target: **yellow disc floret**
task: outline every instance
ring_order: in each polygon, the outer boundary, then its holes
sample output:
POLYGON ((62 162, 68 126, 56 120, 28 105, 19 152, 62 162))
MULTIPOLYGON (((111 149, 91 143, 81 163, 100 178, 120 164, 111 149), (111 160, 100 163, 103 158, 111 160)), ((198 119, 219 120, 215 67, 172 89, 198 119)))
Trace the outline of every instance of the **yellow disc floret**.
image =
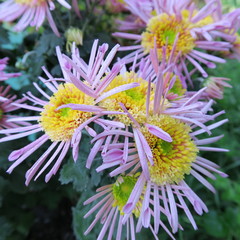
MULTIPOLYGON (((119 104, 119 103, 123 103, 129 112, 139 123, 145 122, 146 118, 146 102, 148 85, 147 81, 146 81, 141 78, 137 77, 137 74, 133 72, 126 72, 126 73, 116 76, 106 90, 108 91, 114 88, 122 85, 136 82, 140 84, 140 86, 115 94, 109 97, 102 101, 101 100, 100 106, 105 107, 109 111, 115 111, 124 112, 119 104)), ((131 120, 128 116, 124 115, 113 115, 120 121, 127 125, 131 125, 131 120)))
POLYGON ((195 40, 192 36, 190 32, 189 25, 184 19, 179 19, 174 15, 168 15, 165 13, 152 17, 148 22, 146 31, 142 33, 142 41, 141 43, 147 54, 150 50, 154 48, 155 40, 159 58, 161 61, 162 55, 162 47, 167 45, 167 56, 168 58, 173 47, 177 34, 179 34, 178 39, 176 46, 176 53, 177 55, 180 51, 182 56, 190 52, 195 46, 195 40))
POLYGON ((56 110, 59 106, 71 103, 76 104, 80 104, 93 105, 94 101, 92 98, 82 92, 71 83, 67 83, 59 85, 58 90, 50 99, 49 103, 44 106, 44 110, 41 113, 41 117, 39 122, 43 129, 52 141, 66 141, 70 140, 76 128, 90 117, 93 115, 89 112, 84 112, 77 110, 73 110, 69 108, 64 108, 56 110))
POLYGON ((189 134, 191 130, 189 126, 176 119, 173 118, 167 115, 162 115, 158 116, 154 116, 149 118, 149 123, 158 127, 169 134, 172 138, 172 142, 167 142, 157 137, 149 132, 146 127, 142 127, 142 131, 153 153, 153 157, 154 165, 149 165, 149 168, 151 181, 159 185, 167 184, 176 184, 184 179, 185 174, 189 174, 191 169, 191 164, 195 161, 198 150, 196 146, 192 140, 189 134))

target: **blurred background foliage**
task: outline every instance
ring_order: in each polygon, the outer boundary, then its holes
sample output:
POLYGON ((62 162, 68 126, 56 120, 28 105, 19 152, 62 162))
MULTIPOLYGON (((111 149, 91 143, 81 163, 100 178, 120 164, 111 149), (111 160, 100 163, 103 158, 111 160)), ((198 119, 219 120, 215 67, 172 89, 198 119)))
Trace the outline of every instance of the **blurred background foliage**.
MULTIPOLYGON (((95 192, 97 186, 109 183, 110 179, 107 174, 97 174, 94 165, 89 171, 85 167, 86 157, 89 151, 88 136, 86 135, 81 144, 80 157, 75 165, 70 154, 64 162, 60 172, 46 184, 43 177, 31 183, 27 188, 24 184, 24 176, 27 170, 45 149, 39 149, 36 155, 30 157, 9 176, 5 170, 11 165, 7 160, 11 150, 21 148, 36 137, 0 144, 0 240, 95 240, 100 228, 99 224, 87 237, 83 234, 91 222, 93 218, 82 219, 84 215, 91 206, 83 207, 82 203, 95 192)), ((239 119, 240 105, 239 95, 240 89, 240 73, 239 62, 229 59, 225 65, 218 65, 216 69, 210 69, 209 74, 213 76, 221 76, 231 78, 232 89, 225 89, 224 99, 218 101, 214 106, 214 111, 226 110, 226 114, 218 118, 228 118, 229 122, 214 131, 214 135, 226 135, 215 146, 229 149, 229 153, 204 153, 204 157, 213 160, 221 166, 223 171, 230 176, 225 179, 218 177, 213 183, 217 191, 215 195, 210 192, 200 184, 189 177, 188 181, 190 185, 205 202, 210 212, 201 216, 194 215, 200 230, 194 232, 184 214, 180 215, 180 222, 185 230, 176 234, 176 239, 196 239, 203 240, 214 239, 225 240, 240 239, 240 159, 239 155, 240 129, 239 119)), ((86 5, 82 2, 79 6, 81 10, 82 18, 78 19, 73 12, 67 12, 64 8, 56 9, 54 15, 63 37, 58 38, 51 31, 47 25, 43 27, 37 32, 30 28, 20 33, 11 32, 11 25, 3 24, 0 28, 0 59, 6 56, 10 58, 8 72, 22 72, 22 76, 6 81, 5 85, 9 83, 12 87, 12 93, 20 96, 27 91, 31 91, 38 95, 31 82, 38 82, 38 76, 44 76, 40 66, 46 66, 54 76, 61 76, 55 52, 55 46, 60 46, 62 50, 66 51, 66 40, 63 33, 71 26, 80 28, 83 33, 83 46, 80 46, 81 57, 88 58, 93 40, 99 38, 101 43, 106 42, 112 47, 118 41, 110 36, 114 29, 114 20, 117 14, 112 14, 102 6, 96 9, 94 5, 86 5), (97 12, 93 14, 94 7, 97 12)), ((240 0, 223 0, 224 7, 229 10, 240 5, 240 0)), ((137 235, 137 239, 142 240, 154 238, 147 230, 137 235)), ((163 230, 159 235, 160 239, 169 239, 163 230)), ((30 115, 32 112, 25 112, 20 114, 30 115)), ((96 166, 99 161, 95 161, 96 166)))

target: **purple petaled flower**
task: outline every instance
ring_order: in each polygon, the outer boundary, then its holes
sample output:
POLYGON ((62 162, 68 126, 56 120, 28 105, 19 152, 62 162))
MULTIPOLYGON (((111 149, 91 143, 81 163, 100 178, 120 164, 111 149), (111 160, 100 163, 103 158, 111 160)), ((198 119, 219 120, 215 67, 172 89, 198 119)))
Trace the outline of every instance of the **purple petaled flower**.
MULTIPOLYGON (((116 144, 118 140, 118 136, 124 134, 125 138, 123 158, 127 161, 127 155, 129 138, 133 137, 133 133, 129 132, 128 129, 135 128, 146 122, 149 115, 151 115, 160 109, 163 111, 169 107, 177 105, 176 99, 181 102, 185 92, 185 79, 179 74, 175 64, 177 59, 172 54, 168 61, 163 61, 159 67, 158 64, 158 60, 155 59, 156 55, 154 51, 150 51, 151 61, 140 61, 138 69, 136 61, 138 56, 135 56, 135 60, 131 67, 131 71, 127 71, 125 65, 121 70, 120 74, 116 76, 108 86, 103 94, 97 101, 98 105, 109 111, 121 112, 126 114, 109 115, 109 117, 114 119, 124 124, 125 132, 117 126, 109 127, 95 137, 92 141, 94 145, 90 154, 87 160, 87 167, 89 168, 98 151, 100 151, 104 159, 109 158, 104 154, 109 150, 108 146, 113 140, 116 144), (132 86, 132 89, 123 88, 123 86, 132 86), (120 89, 122 91, 116 91, 116 89, 120 89), (162 96, 164 100, 162 101, 162 96)), ((194 107, 187 106, 187 109, 197 108, 200 105, 194 103, 194 107)), ((111 154, 109 160, 112 156, 111 154)))
POLYGON ((6 56, 5 58, 1 59, 0 60, 0 81, 4 81, 8 79, 13 77, 17 77, 21 75, 21 73, 8 73, 4 72, 5 69, 7 65, 8 59, 6 56))
POLYGON ((192 2, 188 0, 184 0, 180 2, 176 0, 171 0, 167 1, 163 0, 155 0, 151 2, 151 7, 144 8, 137 0, 128 0, 126 5, 133 15, 139 19, 142 25, 144 24, 145 29, 139 33, 139 20, 136 24, 132 21, 128 23, 127 20, 121 23, 126 25, 126 28, 122 24, 119 29, 127 29, 128 24, 131 30, 136 30, 136 33, 131 33, 117 32, 112 35, 119 37, 133 40, 140 44, 129 46, 121 47, 120 50, 125 51, 133 50, 133 52, 127 55, 124 59, 127 62, 133 62, 136 52, 139 59, 145 56, 149 59, 149 54, 152 49, 157 48, 157 53, 159 61, 160 61, 164 58, 163 47, 166 46, 166 56, 168 59, 173 51, 175 55, 179 55, 179 60, 178 62, 180 71, 184 73, 188 80, 191 81, 191 75, 188 71, 187 66, 187 62, 193 65, 204 77, 209 76, 202 66, 203 64, 210 68, 215 68, 215 62, 224 64, 225 60, 204 51, 227 51, 233 46, 227 41, 221 41, 215 40, 210 34, 221 32, 230 28, 230 25, 226 26, 225 21, 214 22, 213 15, 219 10, 217 3, 217 0, 209 1, 202 9, 198 10, 192 2))
MULTIPOLYGON (((164 59, 159 66, 152 62, 157 74, 151 74, 154 78, 148 81, 147 92, 144 110, 139 107, 139 112, 145 113, 145 118, 138 118, 139 114, 134 115, 130 112, 134 103, 130 106, 128 101, 119 104, 128 117, 131 124, 129 126, 125 120, 125 130, 115 129, 107 129, 93 138, 92 142, 94 145, 93 149, 97 149, 101 152, 103 159, 103 164, 95 170, 99 171, 110 168, 114 168, 110 173, 111 177, 128 172, 132 170, 141 172, 141 182, 138 181, 122 211, 126 214, 131 214, 140 196, 135 193, 139 190, 139 185, 144 186, 144 191, 148 192, 143 201, 145 205, 144 217, 141 224, 145 227, 150 227, 150 211, 154 211, 154 230, 157 234, 159 226, 159 212, 160 200, 164 201, 162 206, 174 233, 181 227, 178 221, 178 209, 183 209, 195 229, 196 225, 191 213, 185 202, 187 199, 193 206, 195 211, 200 215, 208 210, 203 202, 188 186, 185 181, 187 175, 191 175, 209 189, 210 191, 215 192, 214 188, 204 177, 215 178, 212 172, 224 177, 228 176, 217 169, 218 165, 197 155, 201 151, 226 152, 226 149, 204 146, 220 140, 224 135, 199 140, 198 135, 205 133, 211 134, 212 130, 225 123, 227 119, 211 124, 205 124, 224 113, 224 110, 213 115, 208 115, 214 100, 206 101, 201 100, 206 96, 206 87, 192 94, 185 93, 181 98, 170 101, 166 99, 169 90, 173 85, 176 77, 172 72, 165 71, 171 69, 171 65, 167 65, 164 59), (168 84, 164 84, 169 73, 172 77, 167 80, 168 84)), ((137 105, 141 95, 138 90, 141 86, 134 88, 134 93, 129 93, 137 105)), ((145 72, 149 72, 146 67, 145 72)), ((112 98, 118 98, 113 95, 112 98)))
MULTIPOLYGON (((52 168, 46 176, 45 180, 48 181, 58 170, 69 149, 72 148, 72 152, 74 161, 78 159, 79 144, 82 136, 81 132, 84 128, 91 136, 96 136, 96 132, 88 126, 92 122, 99 124, 105 129, 109 127, 125 127, 122 123, 99 118, 107 114, 126 114, 115 111, 108 111, 95 104, 102 100, 107 96, 111 96, 112 92, 105 92, 105 97, 102 93, 120 71, 122 64, 117 64, 110 71, 109 67, 120 45, 116 45, 107 56, 105 56, 108 49, 108 44, 104 44, 98 47, 98 41, 96 40, 93 45, 90 58, 89 63, 85 63, 83 59, 79 57, 79 53, 73 45, 72 58, 70 58, 60 52, 59 48, 57 48, 57 55, 64 78, 55 78, 43 67, 44 71, 48 77, 48 80, 38 77, 48 89, 48 94, 35 83, 33 84, 45 100, 36 97, 30 92, 25 93, 25 98, 31 102, 31 104, 21 103, 15 103, 12 105, 22 108, 37 112, 37 116, 19 117, 10 120, 15 123, 21 121, 30 122, 35 121, 36 123, 29 126, 10 129, 0 131, 3 134, 12 134, 0 139, 1 142, 18 139, 36 133, 43 132, 42 136, 37 138, 35 141, 20 149, 12 152, 9 157, 9 160, 14 162, 8 170, 9 174, 16 167, 48 141, 51 141, 50 146, 28 171, 26 174, 26 184, 28 184, 35 174, 39 171, 35 179, 39 177, 45 169, 55 161, 52 168), (61 85, 57 81, 63 82, 61 85), (43 167, 40 171, 41 165, 43 167)), ((113 93, 139 86, 136 83, 121 86, 121 88, 113 89, 113 93)))
MULTIPOLYGON (((206 88, 197 92, 185 93, 183 88, 185 82, 178 73, 175 65, 176 59, 171 55, 168 62, 163 59, 159 67, 153 50, 150 54, 151 61, 140 61, 139 70, 135 72, 136 61, 134 62, 131 73, 123 69, 120 75, 113 79, 109 87, 129 82, 138 82, 139 86, 129 90, 120 92, 102 100, 100 105, 106 109, 112 111, 125 112, 126 115, 111 115, 116 120, 122 122, 125 126, 125 131, 116 127, 106 129, 101 133, 94 137, 91 142, 94 143, 93 150, 87 160, 87 167, 89 167, 98 151, 100 151, 104 161, 103 165, 96 170, 99 171, 115 166, 120 165, 123 172, 139 162, 133 154, 129 159, 128 154, 129 149, 134 143, 129 143, 130 139, 139 135, 139 129, 147 124, 153 125, 148 119, 163 114, 179 118, 185 122, 207 129, 203 122, 214 119, 214 116, 208 116, 205 111, 206 107, 210 107, 213 102, 207 103, 199 100, 206 88), (120 136, 124 136, 124 143, 119 144, 118 140, 120 136), (127 164, 122 164, 128 161, 131 161, 127 164), (118 146, 115 150, 114 145, 118 146), (133 132, 129 131, 133 128, 133 132), (122 149, 120 151, 118 147, 122 149)), ((150 150, 145 160, 140 161, 143 170, 147 175, 148 169, 145 163, 147 159, 152 163, 152 154, 150 150)), ((144 139, 140 133, 139 140, 144 139)), ((154 126, 148 128, 154 130, 154 126)), ((131 149, 133 153, 137 149, 131 149)), ((118 174, 118 168, 114 173, 118 174)), ((165 136, 163 131, 162 136, 165 136)), ((140 151, 143 148, 139 147, 140 151)))
MULTIPOLYGON (((55 5, 53 1, 39 0, 7 0, 0 4, 0 21, 5 22, 11 22, 19 18, 20 18, 18 22, 13 29, 16 31, 23 31, 26 27, 31 26, 38 28, 43 24, 45 18, 47 18, 51 28, 56 35, 60 37, 60 35, 55 24, 50 11, 55 10, 55 5)), ((70 10, 71 6, 64 0, 57 0, 60 4, 70 10)))
POLYGON ((18 116, 12 115, 10 113, 21 108, 16 106, 13 104, 21 103, 25 101, 25 99, 20 99, 16 100, 16 96, 14 95, 10 95, 8 94, 10 90, 10 86, 5 87, 1 86, 0 87, 0 130, 3 129, 16 128, 16 127, 28 125, 29 124, 23 121, 19 121, 16 125, 14 122, 11 122, 11 119, 14 119, 18 116))
MULTIPOLYGON (((141 175, 139 178, 139 174, 135 174, 131 173, 131 174, 119 176, 114 184, 104 186, 97 189, 97 194, 93 196, 84 202, 84 205, 90 204, 94 201, 98 201, 95 206, 94 206, 85 214, 84 218, 89 217, 93 212, 98 211, 96 215, 94 220, 84 234, 87 235, 97 223, 99 221, 103 226, 98 236, 97 240, 102 240, 107 234, 107 239, 113 239, 113 236, 116 236, 115 240, 122 240, 122 233, 124 228, 127 228, 127 238, 133 240, 137 239, 136 233, 141 231, 142 227, 148 226, 152 232, 155 239, 158 239, 157 233, 153 228, 150 223, 151 222, 146 223, 150 218, 154 218, 155 213, 149 207, 147 214, 145 208, 146 204, 145 197, 149 196, 150 192, 144 187, 144 183, 142 180, 144 177, 141 175), (135 196, 139 199, 135 203, 132 211, 128 214, 124 214, 123 209, 129 197, 133 192, 133 188, 135 196), (135 184, 139 188, 134 188, 135 184), (137 183, 143 183, 141 186, 137 183)), ((162 221, 158 218, 158 230, 160 225, 168 234, 173 240, 174 238, 162 221)), ((165 210, 159 205, 158 212, 158 217, 161 214, 167 215, 166 214, 165 210)))

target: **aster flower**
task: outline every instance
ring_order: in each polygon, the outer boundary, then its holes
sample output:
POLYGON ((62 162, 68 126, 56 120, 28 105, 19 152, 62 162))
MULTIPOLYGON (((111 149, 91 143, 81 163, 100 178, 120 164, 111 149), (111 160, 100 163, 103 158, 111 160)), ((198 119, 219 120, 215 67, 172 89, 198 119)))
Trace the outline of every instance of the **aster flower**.
MULTIPOLYGON (((213 26, 213 19, 212 15, 216 12, 216 1, 211 1, 199 11, 191 1, 185 0, 180 2, 175 0, 168 1, 160 0, 156 0, 152 1, 151 8, 143 9, 137 0, 127 1, 127 7, 131 12, 134 15, 141 19, 145 24, 144 28, 141 33, 129 33, 117 32, 113 34, 114 36, 134 40, 140 44, 136 45, 123 47, 119 50, 133 50, 133 52, 127 55, 124 59, 128 62, 133 61, 135 54, 138 53, 138 57, 141 58, 145 56, 148 58, 151 49, 157 48, 158 58, 160 62, 163 57, 162 47, 167 45, 167 58, 169 58, 173 49, 175 55, 179 55, 179 70, 184 73, 190 82, 191 77, 188 71, 186 62, 190 63, 205 77, 209 76, 200 64, 205 64, 207 67, 214 68, 215 66, 214 62, 222 63, 226 60, 205 52, 205 50, 212 51, 222 51, 229 50, 231 46, 230 42, 220 41, 215 41, 214 39, 207 37, 211 35, 207 31, 213 31, 218 32, 218 29, 224 29, 223 24, 219 26, 217 22, 213 26), (209 25, 212 28, 208 29, 209 25), (196 50, 200 49, 204 51, 196 50)), ((131 29, 134 29, 134 23, 130 22, 131 29)), ((138 24, 136 24, 136 31, 139 32, 138 24)), ((124 24, 128 24, 126 20, 124 24)))
POLYGON ((21 75, 21 73, 8 73, 4 72, 5 69, 7 65, 8 59, 6 56, 5 58, 1 59, 0 60, 0 81, 4 81, 8 79, 13 77, 17 77, 21 75))
POLYGON ((20 103, 24 102, 24 99, 19 99, 17 100, 15 95, 11 95, 9 94, 10 88, 10 86, 5 87, 1 86, 0 87, 0 130, 3 129, 16 128, 16 127, 28 125, 26 122, 22 121, 21 121, 16 124, 12 122, 9 122, 10 119, 13 119, 17 117, 18 116, 12 115, 10 113, 21 108, 18 107, 13 105, 12 103, 20 103))
MULTIPOLYGON (((205 129, 204 121, 214 118, 206 115, 202 110, 207 103, 198 101, 205 89, 200 90, 189 97, 187 91, 185 95, 184 81, 177 71, 175 63, 178 59, 173 56, 168 61, 162 60, 160 67, 158 64, 157 55, 155 51, 150 52, 151 61, 146 61, 142 60, 139 69, 135 71, 136 60, 132 67, 132 71, 128 72, 125 68, 121 71, 121 74, 114 78, 108 88, 118 87, 125 83, 138 82, 140 86, 133 88, 129 90, 120 92, 104 99, 99 105, 110 111, 125 112, 127 115, 112 115, 109 117, 115 117, 116 120, 122 122, 125 126, 125 132, 116 128, 107 129, 93 138, 92 143, 94 143, 93 149, 96 150, 89 155, 87 162, 87 167, 90 167, 93 160, 99 150, 105 163, 98 170, 118 165, 119 164, 126 163, 128 154, 127 153, 129 146, 129 139, 135 135, 128 129, 138 130, 141 126, 147 123, 149 117, 161 113, 171 115, 175 117, 183 117, 185 122, 192 123, 205 129), (124 135, 125 139, 124 148, 120 150, 111 149, 111 141, 117 143, 118 135, 124 135), (110 160, 116 157, 116 161, 110 160), (123 163, 119 158, 123 158, 123 163), (108 152, 109 148, 112 150, 108 152)), ((136 55, 135 60, 138 59, 136 55)))
MULTIPOLYGON (((142 124, 146 122, 148 114, 152 114, 156 109, 162 105, 162 109, 166 108, 170 105, 169 101, 173 101, 175 99, 181 99, 181 98, 185 91, 184 85, 184 81, 180 75, 177 75, 177 69, 175 66, 176 59, 173 55, 168 62, 163 61, 159 69, 162 69, 161 74, 157 75, 153 67, 154 66, 158 70, 158 62, 142 61, 138 70, 136 67, 136 61, 132 64, 131 71, 127 71, 126 67, 123 67, 119 75, 115 77, 105 90, 114 93, 109 97, 104 91, 102 96, 97 101, 101 100, 98 105, 109 111, 122 112, 126 115, 110 115, 109 117, 124 124, 126 131, 129 127, 134 128, 136 127, 135 123, 142 124), (122 89, 122 86, 136 83, 140 85, 124 91, 114 92, 113 89, 122 89), (160 94, 165 95, 166 101, 157 104, 160 94), (163 78, 163 83, 161 86, 155 83, 157 78, 163 78), (128 113, 135 119, 129 118, 128 113), (157 94, 156 101, 153 100, 157 94), (159 86, 161 89, 161 94, 159 91, 159 86), (127 112, 123 109, 126 108, 127 112)), ((91 142, 95 142, 93 149, 94 149, 88 157, 86 166, 89 168, 95 156, 100 149, 104 141, 104 137, 108 138, 102 151, 101 154, 104 155, 108 149, 108 145, 113 137, 110 133, 118 135, 118 130, 120 135, 124 132, 114 126, 113 128, 109 128, 95 137, 91 142)), ((133 133, 125 132, 127 139, 133 133)), ((128 141, 125 142, 125 151, 128 147, 127 145, 128 141)), ((137 54, 135 59, 137 59, 137 54)))
MULTIPOLYGON (((34 142, 18 150, 13 151, 9 156, 9 160, 14 162, 8 170, 9 173, 29 156, 34 153, 37 149, 48 141, 51 142, 49 147, 45 152, 26 173, 26 183, 27 185, 42 165, 43 167, 34 179, 38 178, 47 167, 54 161, 56 161, 52 168, 46 176, 45 180, 47 181, 56 173, 60 166, 69 149, 72 148, 73 159, 76 161, 78 157, 78 150, 80 141, 82 136, 81 132, 84 128, 91 136, 95 136, 96 132, 87 125, 93 122, 100 124, 105 130, 108 126, 115 127, 123 127, 123 123, 101 119, 99 118, 106 114, 119 114, 115 111, 107 111, 95 104, 105 97, 101 94, 119 72, 121 68, 121 64, 117 64, 110 71, 109 66, 119 46, 117 44, 103 60, 109 47, 106 43, 98 47, 98 41, 96 40, 93 45, 89 62, 87 65, 79 56, 78 50, 73 45, 72 59, 61 53, 57 47, 57 55, 64 78, 54 78, 44 67, 43 69, 48 77, 48 81, 40 77, 40 79, 52 94, 48 94, 35 83, 33 84, 39 92, 46 100, 35 97, 31 92, 25 93, 25 98, 32 102, 32 105, 24 104, 14 104, 15 106, 34 111, 38 113, 38 116, 20 117, 11 120, 11 122, 25 121, 27 122, 36 121, 36 123, 26 127, 3 130, 0 133, 9 134, 13 134, 0 139, 1 142, 17 139, 36 133, 43 132, 42 136, 37 138, 34 142), (58 84, 57 81, 62 81, 62 84, 58 84)), ((106 96, 138 86, 137 82, 131 84, 127 84, 111 91, 105 92, 106 96)))
MULTIPOLYGON (((87 235, 97 223, 99 220, 103 226, 98 236, 97 240, 101 240, 107 235, 108 239, 113 239, 113 237, 116 233, 116 240, 122 239, 122 234, 123 228, 127 228, 127 239, 136 240, 136 232, 140 232, 142 228, 145 224, 141 223, 145 221, 145 215, 143 214, 145 203, 141 200, 145 197, 143 196, 148 194, 147 190, 146 193, 142 192, 143 186, 140 186, 139 192, 140 196, 138 201, 135 205, 132 211, 128 216, 124 216, 123 209, 135 185, 139 179, 144 177, 131 173, 131 174, 119 176, 114 184, 104 186, 97 189, 97 194, 93 196, 84 202, 84 205, 90 204, 94 201, 98 201, 95 206, 94 206, 85 214, 84 218, 86 218, 94 212, 98 210, 94 220, 84 234, 87 235)), ((168 234, 173 240, 174 238, 163 222, 159 219, 158 223, 168 234)), ((165 214, 164 208, 159 207, 158 214, 165 214)), ((149 227, 153 234, 155 239, 158 239, 151 225, 149 227)), ((149 210, 149 216, 152 217, 154 216, 154 212, 149 210)))
MULTIPOLYGON (((19 0, 7 0, 0 4, 0 21, 11 22, 19 18, 20 18, 18 22, 13 29, 16 31, 20 31, 24 30, 27 26, 34 26, 37 30, 41 26, 46 18, 47 18, 50 25, 54 33, 58 36, 60 35, 55 24, 50 11, 55 10, 55 5, 53 1, 40 0, 29 0, 25 1, 19 0)), ((57 0, 60 4, 70 10, 71 6, 64 0, 57 0)))

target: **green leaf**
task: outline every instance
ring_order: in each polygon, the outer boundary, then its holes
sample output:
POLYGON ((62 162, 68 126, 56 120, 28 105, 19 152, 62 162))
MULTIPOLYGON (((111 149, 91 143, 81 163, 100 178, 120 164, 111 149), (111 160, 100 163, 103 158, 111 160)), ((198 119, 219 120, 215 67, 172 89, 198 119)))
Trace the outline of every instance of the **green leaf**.
POLYGON ((59 179, 62 184, 65 184, 72 183, 75 190, 80 191, 84 191, 82 190, 87 189, 89 181, 89 177, 87 171, 88 171, 85 166, 85 163, 80 161, 77 161, 77 163, 75 163, 71 160, 69 160, 63 167, 60 173, 60 177, 59 179))
POLYGON ((202 216, 203 226, 208 234, 214 237, 219 238, 223 238, 227 236, 228 234, 228 230, 223 218, 220 216, 219 216, 217 212, 213 210, 210 211, 210 212, 203 217, 202 216))
POLYGON ((49 56, 54 54, 56 50, 55 51, 56 46, 60 46, 60 48, 63 44, 63 38, 61 38, 57 37, 54 33, 46 33, 48 34, 43 34, 40 39, 36 48, 37 55, 40 56, 45 55, 49 56))
POLYGON ((12 50, 18 49, 20 45, 22 45, 24 39, 27 34, 27 32, 26 31, 16 32, 8 31, 8 43, 3 43, 1 46, 3 49, 12 50))
POLYGON ((29 85, 30 83, 29 77, 28 74, 24 74, 18 77, 8 79, 6 82, 8 84, 15 90, 19 90, 24 87, 29 85))

